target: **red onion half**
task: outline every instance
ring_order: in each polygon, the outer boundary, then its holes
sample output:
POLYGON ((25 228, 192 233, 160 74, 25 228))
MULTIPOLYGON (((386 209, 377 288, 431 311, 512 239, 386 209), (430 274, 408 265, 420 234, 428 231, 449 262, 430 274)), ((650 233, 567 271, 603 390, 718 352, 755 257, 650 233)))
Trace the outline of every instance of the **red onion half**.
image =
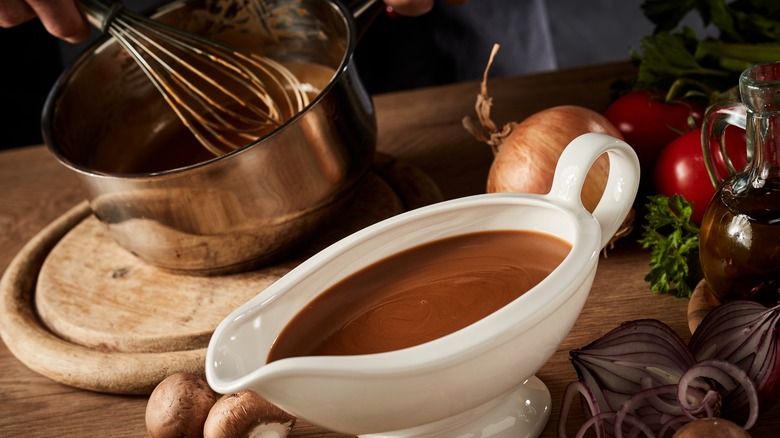
POLYGON ((699 326, 689 348, 676 332, 660 321, 649 319, 626 322, 583 348, 572 350, 569 355, 580 380, 569 384, 565 390, 558 428, 559 437, 566 437, 566 422, 574 398, 578 395, 585 409, 587 420, 580 427, 577 436, 582 436, 593 427, 598 436, 662 437, 669 436, 689 421, 717 416, 742 422, 745 429, 752 427, 758 416, 759 392, 765 389, 753 382, 764 382, 770 392, 776 391, 778 378, 774 369, 777 361, 778 308, 758 310, 750 304, 742 307, 731 305, 724 311, 710 313, 699 326), (726 316, 733 311, 737 311, 737 317, 726 316), (765 370, 771 366, 772 372, 765 370))
MULTIPOLYGON (((780 347, 780 306, 769 308, 753 301, 739 300, 725 303, 716 307, 706 315, 694 333, 688 346, 697 361, 712 359, 722 360, 735 364, 745 371, 756 385, 760 405, 766 408, 777 402, 780 397, 780 347)), ((745 393, 738 392, 723 401, 736 410, 744 411, 748 404, 745 393)))
POLYGON ((679 335, 666 325, 659 321, 650 319, 644 319, 624 323, 585 347, 570 351, 571 360, 579 377, 593 392, 599 406, 604 410, 617 411, 626 400, 648 386, 659 386, 677 383, 681 375, 695 363, 694 358, 679 335))

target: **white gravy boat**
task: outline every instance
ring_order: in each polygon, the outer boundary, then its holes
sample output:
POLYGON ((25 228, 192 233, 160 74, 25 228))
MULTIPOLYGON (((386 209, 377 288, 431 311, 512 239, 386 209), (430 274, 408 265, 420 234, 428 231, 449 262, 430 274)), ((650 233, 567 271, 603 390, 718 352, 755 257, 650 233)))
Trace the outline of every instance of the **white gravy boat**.
POLYGON ((538 436, 546 425, 551 408, 551 397, 545 385, 534 375, 560 346, 578 317, 590 291, 601 249, 607 244, 632 207, 639 181, 639 163, 633 150, 624 142, 604 134, 588 133, 577 138, 564 150, 556 169, 552 188, 549 194, 485 194, 446 201, 392 217, 353 234, 313 256, 226 317, 217 327, 207 350, 206 373, 210 386, 222 394, 249 388, 302 420, 335 431, 367 437, 511 437, 538 436), (571 243, 571 250, 562 263, 534 288, 482 320, 439 339, 405 349, 383 353, 348 356, 319 356, 288 358, 266 364, 266 358, 279 333, 306 304, 335 283, 366 266, 411 247, 450 236, 486 230, 530 230, 553 234, 571 243), (606 190, 594 212, 589 214, 580 201, 583 181, 593 163, 602 153, 609 153, 610 169, 606 190))

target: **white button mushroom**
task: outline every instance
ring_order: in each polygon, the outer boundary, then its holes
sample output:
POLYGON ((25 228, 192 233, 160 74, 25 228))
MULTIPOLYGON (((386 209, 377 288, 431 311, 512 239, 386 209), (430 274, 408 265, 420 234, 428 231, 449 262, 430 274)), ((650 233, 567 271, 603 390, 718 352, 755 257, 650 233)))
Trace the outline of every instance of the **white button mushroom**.
POLYGON ((212 407, 204 426, 204 438, 286 438, 295 423, 296 418, 288 413, 280 409, 252 391, 245 390, 237 393, 224 395, 212 407))

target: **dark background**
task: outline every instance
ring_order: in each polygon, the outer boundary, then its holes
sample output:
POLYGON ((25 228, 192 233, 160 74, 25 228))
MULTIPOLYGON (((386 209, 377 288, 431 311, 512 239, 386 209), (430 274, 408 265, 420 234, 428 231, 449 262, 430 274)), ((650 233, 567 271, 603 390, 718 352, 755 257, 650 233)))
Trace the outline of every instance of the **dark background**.
MULTIPOLYGON (((2 105, 0 120, 0 149, 41 143, 40 119, 43 103, 50 88, 60 74, 86 47, 88 43, 73 45, 58 40, 46 33, 39 21, 35 20, 10 29, 0 29, 0 50, 2 62, 0 69, 0 101, 2 105)), ((652 33, 652 26, 644 17, 640 9, 641 0, 546 0, 545 4, 549 21, 539 24, 552 42, 551 58, 537 62, 524 62, 512 71, 495 72, 495 75, 528 73, 536 71, 572 67, 628 59, 629 48, 638 48, 640 37, 652 33)), ((426 50, 433 50, 426 46, 435 17, 429 16, 414 18, 392 19, 380 15, 360 44, 356 57, 359 69, 371 94, 466 79, 477 79, 478 75, 472 73, 470 77, 455 77, 446 63, 433 62, 428 66, 419 65, 412 74, 399 75, 377 64, 392 58, 392 51, 399 45, 390 43, 402 38, 410 42, 400 61, 405 62, 414 57, 413 50, 426 59, 426 50)), ((136 10, 148 9, 155 4, 153 0, 135 0, 127 3, 136 10)), ((488 52, 472 62, 482 71, 488 52)), ((473 2, 488 2, 501 0, 470 0, 473 2)))

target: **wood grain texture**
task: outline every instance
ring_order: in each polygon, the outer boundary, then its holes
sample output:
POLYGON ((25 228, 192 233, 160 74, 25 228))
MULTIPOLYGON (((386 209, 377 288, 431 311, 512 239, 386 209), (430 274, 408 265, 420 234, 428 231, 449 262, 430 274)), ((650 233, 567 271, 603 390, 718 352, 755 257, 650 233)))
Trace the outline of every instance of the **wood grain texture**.
POLYGON ((288 272, 301 261, 339 238, 373 223, 404 211, 406 206, 441 200, 437 187, 427 176, 414 167, 380 154, 377 161, 383 177, 372 171, 359 187, 354 199, 335 221, 326 226, 304 246, 277 263, 244 273, 221 276, 190 276, 163 270, 144 263, 114 242, 103 225, 91 214, 87 203, 83 202, 50 224, 27 244, 9 266, 0 285, 0 332, 11 351, 30 368, 58 382, 86 390, 123 394, 148 394, 164 378, 174 372, 202 373, 206 347, 214 329, 229 313, 288 272))
MULTIPOLYGON (((114 242, 107 230, 94 216, 89 216, 79 223, 55 244, 39 271, 35 295, 36 311, 46 327, 60 337, 73 343, 100 351, 133 353, 172 352, 205 348, 215 327, 231 311, 273 283, 300 262, 301 257, 296 254, 276 263, 240 274, 219 276, 194 276, 167 271, 144 263, 114 242)), ((403 211, 403 205, 391 187, 374 174, 370 174, 351 207, 361 209, 350 217, 361 218, 356 225, 342 214, 341 219, 330 224, 338 228, 329 234, 332 239, 403 211)), ((330 242, 320 237, 307 245, 306 252, 315 251, 330 242)))
MULTIPOLYGON (((485 180, 492 156, 488 147, 475 141, 461 126, 461 117, 472 114, 479 84, 475 82, 376 96, 380 150, 421 169, 436 182, 446 199, 483 192, 485 180)), ((140 437, 145 435, 144 416, 146 397, 109 395, 75 389, 55 382, 32 371, 14 357, 4 345, 0 347, 0 437, 140 437)), ((649 254, 636 244, 636 234, 619 241, 606 259, 601 259, 591 293, 580 317, 566 340, 538 374, 551 390, 553 401, 551 418, 542 436, 554 438, 564 385, 577 377, 568 359, 568 350, 585 345, 623 321, 641 318, 656 318, 668 324, 688 340, 687 300, 651 293, 643 278, 649 267, 649 254)), ((45 226, 79 202, 81 197, 73 178, 40 146, 14 151, 0 152, 0 266, 3 270, 25 244, 45 226)), ((581 105, 597 110, 603 110, 609 101, 609 87, 614 80, 631 78, 635 71, 629 64, 619 63, 520 77, 489 80, 490 92, 494 99, 493 117, 497 123, 521 119, 540 109, 559 104, 581 105)), ((780 405, 763 412, 753 434, 754 438, 775 436, 780 423, 780 405)), ((346 436, 299 422, 290 436, 294 438, 310 437, 337 438, 346 436)))

